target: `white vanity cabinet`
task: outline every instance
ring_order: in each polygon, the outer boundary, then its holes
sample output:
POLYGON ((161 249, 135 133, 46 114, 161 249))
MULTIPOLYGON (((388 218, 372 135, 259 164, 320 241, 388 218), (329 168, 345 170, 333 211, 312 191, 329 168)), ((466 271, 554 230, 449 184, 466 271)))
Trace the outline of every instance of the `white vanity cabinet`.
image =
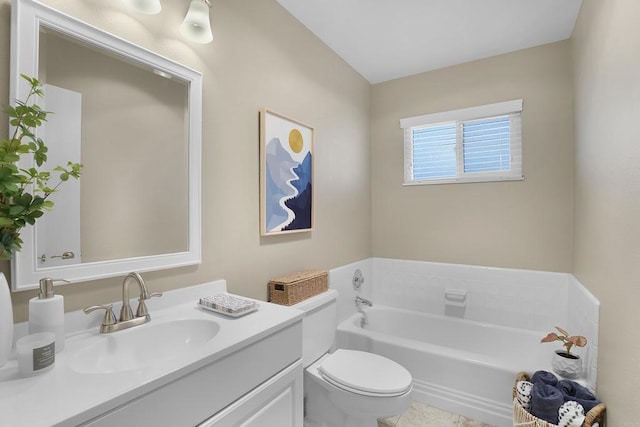
MULTIPOLYGON (((0 427, 109 427, 118 426, 155 427, 302 427, 303 420, 302 313, 291 308, 259 301, 258 309, 244 316, 232 317, 198 308, 196 304, 198 297, 226 292, 226 281, 216 281, 168 291, 161 298, 150 301, 148 307, 153 320, 142 325, 109 334, 101 334, 98 329, 103 317, 100 312, 92 317, 81 311, 64 314, 67 333, 64 351, 56 354, 55 367, 47 373, 27 378, 20 377, 16 358, 12 359, 0 368, 0 427)), ((17 337, 27 334, 27 323, 16 325, 17 337)))
POLYGON ((81 425, 95 427, 109 427, 117 425, 189 427, 197 426, 218 427, 244 426, 249 427, 300 427, 303 423, 303 395, 301 349, 302 327, 301 320, 273 333, 210 364, 202 367, 161 387, 122 405, 81 425))
POLYGON ((197 427, 301 427, 303 422, 303 407, 302 396, 303 378, 302 361, 300 360, 228 407, 197 427))

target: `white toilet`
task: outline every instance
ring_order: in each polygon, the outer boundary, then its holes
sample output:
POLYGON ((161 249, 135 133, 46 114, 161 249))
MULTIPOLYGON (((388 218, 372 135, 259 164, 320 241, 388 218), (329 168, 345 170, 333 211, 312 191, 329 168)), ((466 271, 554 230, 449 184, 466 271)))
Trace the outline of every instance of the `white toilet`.
POLYGON ((336 302, 338 293, 334 289, 308 299, 291 307, 305 312, 303 320, 303 348, 305 411, 304 427, 376 427, 378 418, 395 416, 407 410, 411 404, 412 378, 409 372, 396 362, 375 354, 360 351, 339 349, 332 353, 328 353, 334 343, 336 327, 336 302))

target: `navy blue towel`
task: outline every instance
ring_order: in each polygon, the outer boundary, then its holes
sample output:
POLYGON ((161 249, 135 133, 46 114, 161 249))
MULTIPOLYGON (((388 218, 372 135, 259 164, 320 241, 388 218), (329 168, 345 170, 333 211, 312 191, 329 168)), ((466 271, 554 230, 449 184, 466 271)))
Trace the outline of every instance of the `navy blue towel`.
POLYGON ((539 370, 534 373, 532 377, 531 382, 535 384, 536 383, 540 382, 544 384, 548 384, 553 386, 557 386, 558 382, 557 377, 553 373, 543 370, 539 370))
POLYGON ((558 381, 558 388, 562 394, 565 401, 575 401, 582 405, 586 413, 601 402, 585 387, 573 381, 565 380, 558 381))
POLYGON ((558 415, 559 409, 564 402, 564 398, 559 389, 551 385, 538 382, 533 385, 531 392, 531 407, 530 411, 532 415, 551 423, 557 425, 559 420, 558 415))

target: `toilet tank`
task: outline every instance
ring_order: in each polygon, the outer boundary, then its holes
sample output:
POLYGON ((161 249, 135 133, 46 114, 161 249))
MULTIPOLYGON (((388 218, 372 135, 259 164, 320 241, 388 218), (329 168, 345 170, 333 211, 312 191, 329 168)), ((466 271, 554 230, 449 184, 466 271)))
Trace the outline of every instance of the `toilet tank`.
POLYGON ((334 343, 337 324, 337 301, 338 291, 330 289, 325 292, 307 299, 290 307, 300 310, 304 312, 303 323, 303 363, 305 368, 310 365, 330 350, 334 343))

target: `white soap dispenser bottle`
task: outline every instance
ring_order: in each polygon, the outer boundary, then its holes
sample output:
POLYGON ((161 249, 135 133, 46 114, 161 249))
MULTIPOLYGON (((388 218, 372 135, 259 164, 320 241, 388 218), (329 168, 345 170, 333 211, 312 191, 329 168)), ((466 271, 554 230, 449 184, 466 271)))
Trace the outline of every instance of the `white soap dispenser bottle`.
POLYGON ((65 332, 64 327, 64 300, 62 295, 54 295, 53 290, 53 285, 54 281, 68 281, 64 280, 55 280, 48 277, 39 281, 40 290, 38 296, 29 300, 29 334, 44 332, 52 332, 56 335, 55 348, 55 353, 60 352, 64 347, 65 332))

